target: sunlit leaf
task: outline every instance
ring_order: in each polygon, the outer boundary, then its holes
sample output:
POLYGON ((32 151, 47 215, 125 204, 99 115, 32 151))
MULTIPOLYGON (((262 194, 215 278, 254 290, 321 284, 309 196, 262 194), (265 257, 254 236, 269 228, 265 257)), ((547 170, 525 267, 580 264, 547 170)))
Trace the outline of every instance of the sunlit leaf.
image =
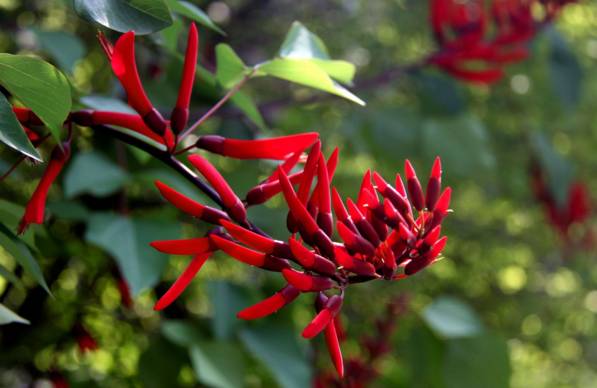
POLYGON ((436 300, 424 310, 422 315, 424 320, 434 332, 443 338, 451 338, 468 337, 476 335, 482 332, 483 328, 482 324, 477 316, 471 308, 463 302, 457 299, 449 297, 441 297, 436 300))
POLYGON ((171 10, 176 13, 186 17, 197 22, 198 23, 223 35, 227 34, 211 20, 207 14, 195 5, 189 2, 176 0, 166 0, 171 10))
POLYGON ((0 325, 3 325, 11 323, 16 323, 29 324, 29 321, 21 317, 0 303, 0 325))
POLYGON ((12 148, 20 152, 24 155, 36 160, 41 161, 41 157, 28 138, 23 128, 12 111, 12 107, 4 95, 0 94, 0 141, 12 148))

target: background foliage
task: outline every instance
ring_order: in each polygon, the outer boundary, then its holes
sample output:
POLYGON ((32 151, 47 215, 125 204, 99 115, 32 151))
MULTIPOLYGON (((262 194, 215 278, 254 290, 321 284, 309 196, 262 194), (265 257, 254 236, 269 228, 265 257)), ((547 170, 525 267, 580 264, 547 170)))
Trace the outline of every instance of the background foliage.
MULTIPOLYGON (((363 172, 369 167, 389 176, 400 170, 406 157, 421 171, 429 169, 436 154, 444 161, 444 181, 454 188, 452 214, 445 223, 450 240, 445 259, 407 281, 357 286, 351 288, 343 319, 350 334, 343 350, 349 357, 363 351, 357 338, 375 331, 371 317, 383 313, 385 304, 395 295, 409 295, 409 311, 400 316, 389 354, 376 365, 382 375, 373 386, 420 387, 590 387, 597 378, 597 272, 594 243, 589 239, 594 219, 572 227, 568 242, 552 227, 531 188, 530 162, 537 159, 548 176, 550 190, 561 203, 566 201, 571 181, 584 182, 592 193, 597 187, 590 170, 597 164, 597 71, 597 5, 589 1, 567 7, 555 25, 543 30, 533 42, 531 58, 508 69, 507 77, 493 87, 467 86, 430 68, 383 78, 390 69, 415 63, 433 49, 426 2, 412 0, 358 1, 259 1, 243 0, 190 3, 169 0, 147 10, 148 0, 108 1, 107 26, 119 31, 155 32, 139 38, 138 62, 146 88, 156 106, 170 106, 178 90, 182 37, 191 18, 200 24, 201 64, 210 72, 197 80, 192 106, 197 118, 251 66, 274 57, 293 21, 300 20, 323 40, 305 52, 284 52, 260 69, 274 78, 256 77, 201 130, 241 138, 317 130, 328 148, 340 146, 342 159, 336 179, 341 192, 355 196, 363 172), (364 108, 334 96, 274 79, 287 77, 288 58, 314 58, 331 66, 318 77, 292 80, 354 100, 358 99, 328 79, 347 80, 350 70, 328 59, 343 59, 358 65, 354 91, 368 105, 364 108)), ((11 386, 36 379, 68 379, 72 386, 125 386, 306 387, 316 372, 331 367, 326 355, 316 357, 322 345, 298 338, 296 329, 310 321, 311 307, 305 300, 263 322, 247 323, 235 319, 235 312, 278 289, 280 281, 220 255, 208 264, 180 301, 159 315, 151 306, 183 268, 189 258, 167 257, 147 247, 150 240, 199 235, 202 227, 163 203, 152 184, 156 178, 206 202, 195 190, 156 161, 105 136, 89 132, 77 138, 70 164, 50 193, 48 224, 31 228, 20 241, 12 234, 42 170, 30 164, 21 167, 0 186, 0 323, 29 321, 31 325, 11 324, 0 327, 0 386, 11 386), (82 336, 91 335, 98 348, 82 353, 80 345, 82 336), (135 299, 129 308, 120 287, 125 278, 135 299)), ((118 107, 122 93, 95 38, 97 26, 77 16, 75 9, 93 20, 102 9, 85 2, 0 0, 0 53, 34 53, 58 67, 69 78, 74 106, 118 107)), ((213 159, 240 194, 272 170, 270 164, 213 159)), ((272 235, 285 238, 283 203, 279 200, 252 210, 251 218, 272 235)), ((6 171, 19 155, 5 146, 0 153, 0 171, 6 171)))

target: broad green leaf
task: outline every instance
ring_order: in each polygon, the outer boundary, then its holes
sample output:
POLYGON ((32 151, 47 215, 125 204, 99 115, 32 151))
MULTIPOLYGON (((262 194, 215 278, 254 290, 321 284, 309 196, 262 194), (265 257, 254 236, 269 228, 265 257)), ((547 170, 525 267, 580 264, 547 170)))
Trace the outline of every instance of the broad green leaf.
POLYGON ((88 193, 97 196, 107 196, 119 190, 125 183, 128 179, 127 173, 114 163, 97 152, 92 151, 90 152, 78 153, 69 164, 64 180, 64 187, 66 196, 70 198, 83 193, 88 193))
POLYGON ((575 53, 570 47, 563 36, 554 28, 550 28, 548 35, 550 40, 551 48, 549 59, 549 66, 551 79, 554 90, 565 108, 571 109, 575 107, 580 100, 582 92, 583 80, 583 72, 575 53))
POLYGON ((66 77, 52 65, 38 58, 20 55, 4 54, 0 55, 0 84, 5 87, 8 91, 36 114, 50 130, 58 141, 63 123, 70 111, 72 102, 70 84, 66 77))
POLYGON ((181 368, 188 362, 185 352, 181 349, 170 343, 160 336, 153 336, 150 341, 149 347, 141 354, 138 364, 138 377, 142 387, 149 388, 178 387, 177 381, 181 368))
POLYGON ((85 47, 78 37, 65 31, 49 31, 37 29, 33 29, 37 39, 43 51, 47 52, 56 62, 61 69, 68 72, 72 72, 77 61, 85 55, 85 47))
POLYGON ((74 6, 77 13, 82 17, 90 21, 93 21, 110 29, 121 32, 133 31, 140 35, 155 32, 167 27, 172 23, 172 19, 169 8, 163 0, 74 0, 74 6))
POLYGON ((199 381, 208 386, 223 388, 228 388, 243 387, 244 365, 244 358, 237 345, 231 343, 219 342, 204 342, 193 346, 190 349, 191 362, 199 381))
POLYGON ((170 52, 177 53, 178 51, 178 44, 179 38, 183 30, 183 22, 179 19, 175 19, 172 24, 172 25, 160 31, 161 39, 162 43, 170 52))
POLYGON ((0 303, 0 325, 3 325, 11 323, 16 323, 29 324, 29 321, 21 317, 0 303))
POLYGON ((0 141, 25 155, 38 161, 42 161, 41 157, 28 138, 23 128, 17 119, 12 109, 12 107, 4 95, 0 93, 0 141))
POLYGON ((489 333, 469 338, 453 339, 448 341, 444 362, 444 382, 446 388, 504 388, 510 386, 510 376, 511 372, 508 347, 504 339, 489 333))
POLYGON ((257 106, 249 95, 245 92, 239 91, 232 96, 230 101, 247 116, 247 118, 253 122, 259 128, 263 130, 267 129, 264 119, 259 111, 257 106))
POLYGON ((46 210, 51 213, 58 215, 60 219, 76 221, 86 221, 90 214, 86 207, 79 203, 72 201, 67 201, 63 201, 49 202, 46 207, 46 210))
POLYGON ((208 290, 209 300, 212 301, 214 316, 212 320, 212 328, 214 335, 217 339, 231 339, 240 322, 236 316, 237 312, 250 305, 249 299, 247 297, 247 290, 225 281, 213 281, 208 284, 208 290))
POLYGON ((408 365, 412 375, 417 377, 408 386, 410 388, 445 388, 443 384, 443 370, 445 347, 445 341, 437 337, 429 328, 424 325, 415 325, 407 334, 407 341, 403 346, 394 348, 398 358, 408 365))
POLYGON ((0 264, 0 276, 12 283, 18 287, 22 288, 23 287, 21 282, 18 278, 17 276, 7 269, 4 265, 0 264))
POLYGON ((216 46, 216 63, 217 61, 216 77, 218 81, 223 87, 228 89, 240 82, 247 72, 248 68, 229 45, 222 43, 216 46))
POLYGON ((163 322, 161 326, 161 331, 165 338, 166 338, 173 343, 182 347, 189 347, 194 344, 198 344, 206 339, 205 337, 198 327, 198 324, 189 320, 169 320, 163 322))
POLYGON ((340 60, 332 60, 329 55, 324 43, 318 36, 314 34, 298 21, 294 21, 278 53, 280 57, 294 59, 309 59, 325 71, 331 77, 341 82, 346 83, 352 82, 356 70, 354 65, 348 62, 340 60))
POLYGON ((478 317, 471 308, 460 300, 450 297, 441 297, 437 299, 423 311, 422 316, 425 321, 434 332, 443 338, 451 338, 468 337, 476 335, 483 331, 483 326, 478 317))
POLYGON ((550 192, 554 197, 558 205, 562 206, 566 204, 568 200, 569 191, 574 179, 574 168, 571 163, 555 151, 553 147, 544 135, 539 132, 534 132, 531 137, 531 146, 537 158, 541 168, 546 174, 548 187, 550 192))
POLYGON ((97 213, 90 217, 86 234, 86 240, 97 245, 113 256, 118 264, 120 269, 131 288, 132 295, 136 295, 144 289, 154 286, 158 281, 168 260, 166 256, 156 251, 148 245, 151 242, 156 240, 180 238, 180 227, 176 224, 140 219, 136 219, 115 214, 97 213))
POLYGON ((268 323, 246 329, 241 332, 241 339, 247 349, 267 366, 282 388, 301 388, 311 386, 311 365, 308 361, 305 353, 297 341, 295 328, 287 324, 279 324, 268 323))
POLYGON ((106 110, 124 113, 136 114, 136 112, 127 104, 121 100, 112 97, 97 95, 91 95, 85 96, 80 99, 80 102, 90 108, 97 110, 106 110))
POLYGON ((365 105, 365 102, 349 91, 332 80, 326 71, 323 70, 319 65, 308 59, 292 59, 278 58, 264 63, 257 66, 258 71, 262 74, 266 74, 292 82, 313 88, 325 91, 332 94, 337 95, 356 103, 360 105, 365 105))
POLYGON ((171 10, 176 13, 195 21, 200 24, 221 34, 226 36, 226 33, 210 19, 208 15, 199 8, 193 4, 189 2, 176 0, 166 0, 171 10))
POLYGON ((4 224, 0 223, 0 245, 12 256, 14 260, 22 266, 44 290, 51 294, 40 267, 38 263, 31 253, 27 245, 23 242, 13 233, 4 224))

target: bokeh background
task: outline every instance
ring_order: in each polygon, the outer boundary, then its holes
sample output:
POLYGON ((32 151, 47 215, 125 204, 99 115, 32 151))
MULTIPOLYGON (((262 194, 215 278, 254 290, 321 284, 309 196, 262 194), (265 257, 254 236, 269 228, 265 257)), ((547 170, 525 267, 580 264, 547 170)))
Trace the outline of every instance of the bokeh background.
MULTIPOLYGON (((226 41, 248 65, 273 58, 293 21, 300 21, 325 42, 332 57, 350 61, 358 66, 354 92, 368 103, 366 107, 276 79, 253 79, 243 89, 259 108, 265 124, 259 125, 230 104, 202 127, 201 132, 242 138, 319 131, 327 154, 336 146, 342 151, 335 184, 344 195, 355 197, 364 171, 374 168, 388 178, 403 170, 404 159, 409 158, 424 178, 437 154, 443 158, 445 184, 453 188, 452 214, 446 219, 444 231, 449 237, 444 259, 413 277, 399 282, 372 282, 349 289, 342 318, 348 334, 343 346, 346 359, 365 357, 364 336, 376 336, 375 319, 382 318, 388 303, 400 297, 405 310, 395 316, 396 330, 385 339, 391 350, 373 364, 379 374, 371 387, 592 387, 597 379, 597 243, 592 212, 563 228, 550 218, 548 203, 533 190, 539 175, 559 210, 569 207, 571 186, 583 186, 589 200, 596 199, 597 126, 597 4, 589 0, 567 6, 554 24, 543 29, 531 43, 529 59, 508 67, 504 78, 493 86, 467 84, 432 68, 399 72, 436 49, 428 22, 428 1, 413 0, 341 1, 238 0, 196 2, 228 35, 200 27, 201 64, 210 71, 215 67, 214 46, 226 41)), ((153 304, 184 268, 189 258, 160 255, 147 246, 149 240, 198 236, 207 229, 165 204, 152 184, 158 178, 205 202, 203 196, 157 161, 106 136, 80 128, 70 164, 50 193, 46 226, 32 228, 24 237, 40 266, 52 296, 7 251, 0 248, 0 302, 31 322, 0 326, 0 387, 69 382, 70 386, 141 387, 305 387, 332 368, 321 338, 308 342, 298 335, 313 313, 310 298, 300 298, 292 307, 259 322, 236 321, 235 312, 280 288, 281 277, 254 270, 222 255, 210 260, 180 300, 160 314, 152 310, 153 304), (122 282, 127 282, 133 297, 129 302, 122 282)), ((39 54, 69 75, 78 105, 111 107, 123 95, 95 38, 98 26, 78 17, 69 2, 0 0, 0 52, 39 54)), ((172 29, 138 38, 138 65, 150 97, 158 107, 170 107, 177 93, 181 60, 167 47, 183 48, 188 19, 182 17, 172 29)), ((0 222, 13 231, 43 169, 26 163, 0 185, 0 222)), ((272 171, 273 164, 212 158, 238 193, 243 193, 272 171)), ((250 212, 252 219, 270 234, 285 239, 285 203, 279 198, 250 212)), ((223 94, 218 87, 198 79, 192 103, 194 116, 199 116, 223 94)), ((4 146, 0 152, 0 171, 6 171, 18 156, 4 146)), ((104 29, 112 40, 118 35, 104 29)))

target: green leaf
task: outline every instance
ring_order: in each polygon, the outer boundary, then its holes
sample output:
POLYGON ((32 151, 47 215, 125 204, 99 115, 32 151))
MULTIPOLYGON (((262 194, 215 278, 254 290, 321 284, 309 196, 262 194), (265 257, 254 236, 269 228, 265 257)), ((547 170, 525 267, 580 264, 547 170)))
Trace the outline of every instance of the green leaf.
POLYGON ((468 305, 457 299, 450 297, 441 297, 437 299, 423 311, 422 316, 425 321, 434 332, 443 338, 452 338, 467 337, 477 335, 483 331, 483 326, 476 314, 468 305))
POLYGON ((70 33, 63 31, 48 31, 35 28, 33 30, 40 45, 42 50, 48 53, 56 62, 61 69, 68 72, 72 72, 77 61, 85 55, 85 48, 81 40, 76 36, 70 33))
POLYGON ((161 38, 162 43, 170 52, 178 54, 178 44, 179 38, 183 30, 183 22, 179 19, 175 19, 172 24, 172 25, 160 31, 161 38))
POLYGON ((554 196, 556 203, 560 206, 564 206, 568 200, 569 191, 574 179, 574 169, 571 163, 559 154, 556 151, 546 137, 541 132, 534 132, 531 137, 531 146, 537 158, 541 168, 546 174, 547 181, 550 193, 554 196))
POLYGON ((0 244, 13 258, 16 262, 20 264, 47 293, 51 294, 40 267, 38 263, 32 255, 28 247, 13 233, 4 224, 0 223, 0 244))
POLYGON ((570 48, 564 37, 555 28, 550 28, 548 34, 551 46, 549 57, 549 66, 552 84, 555 92, 564 106, 569 109, 574 108, 580 100, 582 94, 583 76, 583 72, 574 50, 570 48))
POLYGON ((178 224, 131 218, 113 214, 98 213, 91 216, 89 222, 86 234, 86 240, 97 245, 113 256, 131 288, 132 295, 136 295, 144 289, 154 286, 158 281, 167 262, 167 257, 150 247, 149 243, 156 240, 167 239, 174 239, 180 237, 180 228, 178 224))
POLYGON ((240 335, 242 341, 251 354, 255 355, 259 359, 268 367, 282 388, 301 388, 311 386, 311 375, 312 377, 311 365, 308 361, 305 353, 296 340, 295 328, 287 324, 278 324, 266 323, 266 324, 243 330, 240 335))
POLYGON ((58 141, 63 123, 70 111, 72 102, 70 85, 66 77, 52 65, 38 58, 20 55, 4 54, 0 55, 0 84, 5 87, 8 91, 36 114, 50 130, 58 141))
POLYGON ((296 20, 292 25, 278 53, 280 57, 292 59, 309 59, 315 64, 325 71, 329 76, 343 83, 349 83, 353 80, 356 70, 354 65, 348 62, 340 60, 331 60, 326 47, 322 40, 316 35, 307 29, 304 25, 296 20))
POLYGON ((258 65, 257 68, 260 73, 272 76, 313 88, 325 91, 332 94, 342 97, 358 104, 364 106, 365 102, 355 95, 332 80, 326 71, 325 71, 318 65, 312 61, 307 59, 289 59, 279 58, 258 65))
POLYGON ((209 300, 212 301, 214 314, 212 321, 212 329, 214 334, 217 339, 231 339, 240 322, 236 317, 236 313, 249 305, 250 303, 247 297, 247 290, 225 281, 214 281, 208 283, 208 290, 209 300))
POLYGON ((77 13, 82 17, 90 21, 93 21, 110 29, 121 32, 133 31, 137 34, 141 35, 155 32, 167 27, 172 23, 172 19, 169 8, 163 0, 74 0, 74 6, 77 13))
POLYGON ((248 68, 229 45, 223 43, 216 45, 216 60, 217 66, 216 73, 216 77, 218 81, 223 87, 228 89, 239 83, 247 72, 248 68))
POLYGON ((79 194, 86 193, 92 194, 96 196, 107 196, 119 190, 125 183, 128 179, 127 173, 118 166, 100 154, 92 151, 77 154, 69 164, 68 169, 65 174, 64 183, 64 187, 66 196, 71 198, 79 194))
POLYGON ((8 281, 12 283, 16 286, 20 288, 24 287, 23 286, 21 282, 17 276, 7 269, 4 265, 0 264, 0 275, 8 281))
POLYGON ((197 22, 198 23, 223 35, 227 34, 210 19, 208 15, 199 8, 193 4, 185 1, 171 0, 166 0, 172 11, 188 18, 197 22))
POLYGON ((239 91, 232 96, 230 101, 247 116, 247 118, 253 122, 259 129, 263 130, 267 130, 267 127, 263 118, 256 105, 249 95, 244 92, 239 91))
POLYGON ((446 388, 504 388, 510 386, 510 376, 511 372, 508 347, 503 339, 491 334, 486 334, 469 338, 454 339, 449 341, 444 362, 444 382, 446 388))
POLYGON ((244 358, 237 345, 231 343, 219 342, 205 342, 200 344, 191 346, 190 353, 192 364, 199 381, 208 386, 223 388, 228 388, 243 387, 244 365, 244 358))
POLYGON ((171 342, 182 347, 188 347, 194 344, 198 344, 206 339, 205 337, 199 329, 197 323, 187 320, 169 320, 163 322, 161 326, 161 333, 171 342))
POLYGON ((27 320, 21 317, 0 303, 0 325, 3 325, 11 323, 17 323, 27 324, 31 323, 27 320))
POLYGON ((157 336, 152 336, 149 347, 140 355, 138 366, 138 376, 142 387, 147 388, 178 387, 177 381, 181 369, 188 361, 185 353, 182 349, 178 348, 161 337, 157 336))
POLYGON ((41 157, 28 138, 23 128, 17 119, 12 109, 12 107, 4 95, 0 93, 0 141, 25 155, 38 161, 42 161, 41 157))
POLYGON ((124 113, 136 114, 136 112, 127 104, 121 100, 112 97, 97 95, 93 95, 83 96, 85 97, 80 98, 80 102, 86 106, 93 109, 98 110, 106 110, 124 113))

